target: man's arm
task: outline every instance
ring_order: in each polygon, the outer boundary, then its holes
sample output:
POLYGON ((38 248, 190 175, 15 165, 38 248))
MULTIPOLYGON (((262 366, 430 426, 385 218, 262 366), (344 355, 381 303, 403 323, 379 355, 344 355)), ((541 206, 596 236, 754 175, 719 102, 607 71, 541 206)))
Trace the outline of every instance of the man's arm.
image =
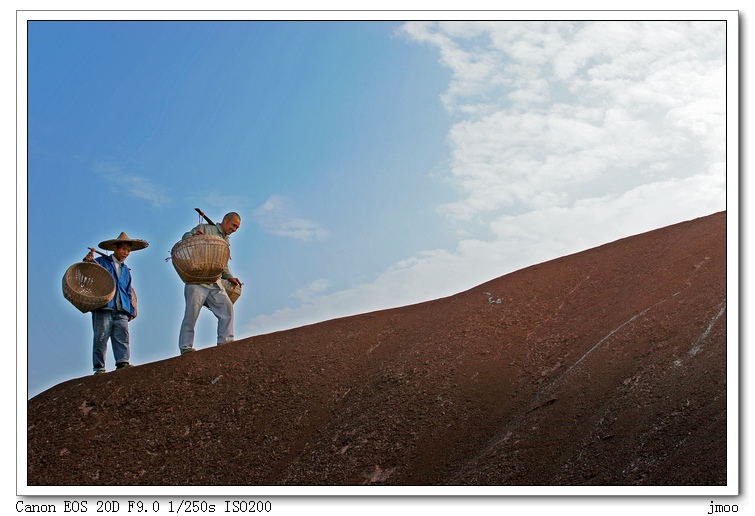
POLYGON ((197 234, 203 234, 203 232, 200 225, 198 225, 191 230, 187 232, 182 236, 182 240, 188 238, 197 234))

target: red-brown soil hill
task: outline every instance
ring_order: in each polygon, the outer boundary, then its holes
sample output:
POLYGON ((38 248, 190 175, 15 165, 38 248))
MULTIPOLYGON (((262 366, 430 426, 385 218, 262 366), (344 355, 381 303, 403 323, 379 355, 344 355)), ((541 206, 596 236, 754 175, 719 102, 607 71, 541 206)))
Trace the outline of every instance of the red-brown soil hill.
POLYGON ((514 272, 454 296, 414 305, 329 321, 292 330, 252 337, 234 343, 102 375, 73 379, 28 400, 28 485, 38 485, 589 485, 725 485, 727 480, 726 327, 726 212, 720 213, 621 240, 514 272))

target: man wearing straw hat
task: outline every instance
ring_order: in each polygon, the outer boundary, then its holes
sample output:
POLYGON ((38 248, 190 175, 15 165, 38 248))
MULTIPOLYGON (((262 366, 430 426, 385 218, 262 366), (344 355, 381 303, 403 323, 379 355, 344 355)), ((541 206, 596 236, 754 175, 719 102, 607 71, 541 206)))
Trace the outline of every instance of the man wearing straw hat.
POLYGON ((92 311, 94 335, 93 346, 93 358, 94 374, 105 373, 105 360, 108 339, 110 338, 117 370, 130 366, 130 347, 128 323, 137 316, 136 300, 132 285, 132 279, 130 270, 124 263, 130 252, 143 249, 150 245, 145 240, 131 239, 122 231, 118 238, 100 242, 99 247, 104 250, 113 251, 113 254, 94 258, 94 249, 83 259, 87 261, 94 261, 108 270, 115 280, 116 287, 113 299, 105 307, 92 311))
MULTIPOLYGON (((216 283, 208 284, 185 284, 184 291, 186 305, 179 335, 179 349, 181 355, 195 351, 194 345, 195 327, 202 306, 208 307, 218 320, 217 333, 217 345, 230 343, 234 341, 233 324, 234 315, 232 302, 220 280, 225 279, 236 285, 241 285, 239 279, 234 277, 227 265, 216 283)), ((234 211, 225 215, 222 222, 213 224, 200 224, 182 236, 182 240, 198 234, 203 234, 221 237, 228 243, 230 235, 237 231, 240 226, 240 215, 234 211)))

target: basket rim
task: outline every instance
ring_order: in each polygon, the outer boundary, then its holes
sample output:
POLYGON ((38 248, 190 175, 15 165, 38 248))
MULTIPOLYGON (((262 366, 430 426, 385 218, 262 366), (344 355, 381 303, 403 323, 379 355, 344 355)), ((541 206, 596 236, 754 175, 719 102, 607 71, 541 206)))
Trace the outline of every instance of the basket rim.
POLYGON ((212 284, 220 280, 223 272, 226 268, 230 257, 230 244, 220 236, 200 234, 187 237, 178 241, 171 250, 171 261, 182 282, 189 284, 212 284))
POLYGON ((117 285, 113 277, 109 271, 97 263, 89 262, 77 262, 69 267, 63 277, 62 286, 64 297, 83 313, 97 309, 107 305, 114 296, 117 285), (97 284, 101 286, 103 282, 106 282, 106 286, 95 291, 90 290, 86 291, 74 280, 78 273, 81 274, 82 269, 86 269, 93 282, 93 286, 97 284))
POLYGON ((109 280, 108 284, 112 283, 114 291, 116 284, 115 280, 110 272, 99 264, 91 262, 78 262, 71 265, 66 271, 64 275, 64 282, 67 286, 71 286, 73 282, 67 281, 74 278, 76 271, 79 271, 83 269, 87 269, 91 272, 98 271, 90 276, 98 276, 99 277, 94 279, 101 279, 104 281, 107 277, 109 280))
POLYGON ((223 278, 221 282, 224 289, 234 305, 242 293, 242 285, 238 285, 233 283, 227 279, 223 278))

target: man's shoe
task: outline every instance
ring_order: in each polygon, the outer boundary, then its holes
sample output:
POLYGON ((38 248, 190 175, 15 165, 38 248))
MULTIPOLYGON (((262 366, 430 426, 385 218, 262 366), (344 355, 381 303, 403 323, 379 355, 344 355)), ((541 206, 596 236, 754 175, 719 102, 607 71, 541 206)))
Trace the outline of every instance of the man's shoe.
POLYGON ((106 372, 106 370, 104 369, 97 369, 95 370, 94 371, 94 375, 102 374, 106 372))
POLYGON ((233 343, 234 341, 235 340, 231 340, 221 343, 216 344, 219 346, 233 343))
POLYGON ((180 354, 183 355, 192 352, 196 351, 193 347, 189 347, 180 350, 180 354))
POLYGON ((116 369, 122 369, 131 367, 133 366, 129 363, 127 362, 124 362, 116 364, 116 369))

